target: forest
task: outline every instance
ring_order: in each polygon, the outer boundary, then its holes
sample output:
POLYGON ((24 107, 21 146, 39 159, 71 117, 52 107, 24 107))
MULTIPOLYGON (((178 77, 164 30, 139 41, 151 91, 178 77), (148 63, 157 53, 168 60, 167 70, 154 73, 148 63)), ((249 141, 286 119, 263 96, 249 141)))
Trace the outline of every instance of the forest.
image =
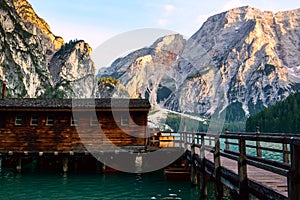
POLYGON ((261 132, 270 133, 300 133, 300 93, 296 93, 291 95, 283 101, 278 102, 271 106, 248 118, 246 124, 246 131, 251 132, 255 131, 256 126, 258 126, 261 132))

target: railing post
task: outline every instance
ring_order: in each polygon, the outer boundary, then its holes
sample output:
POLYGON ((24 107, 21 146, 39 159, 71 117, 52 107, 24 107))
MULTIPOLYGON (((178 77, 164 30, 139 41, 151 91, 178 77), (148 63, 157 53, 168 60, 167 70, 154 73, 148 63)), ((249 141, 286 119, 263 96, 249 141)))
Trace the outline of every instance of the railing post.
MULTIPOLYGON (((200 140, 199 136, 201 135, 197 134, 196 135, 197 142, 195 143, 200 144, 200 140)), ((202 139, 202 134, 201 137, 202 139)), ((201 141, 202 141, 202 140, 201 139, 201 141)))
MULTIPOLYGON (((256 143, 256 151, 257 157, 262 157, 262 153, 260 141, 257 140, 256 143)), ((258 125, 256 128, 256 136, 259 136, 260 132, 258 125)))
POLYGON ((184 138, 184 148, 187 149, 187 136, 186 131, 183 136, 184 138))
POLYGON ((291 200, 298 200, 300 196, 300 165, 299 161, 300 151, 300 145, 295 144, 294 145, 292 141, 290 148, 291 154, 291 166, 290 170, 288 174, 288 199, 291 200))
POLYGON ((220 151, 220 143, 219 138, 216 137, 215 139, 215 143, 214 160, 214 167, 215 167, 214 171, 214 175, 216 180, 215 181, 215 187, 216 193, 215 191, 216 197, 216 199, 219 200, 223 199, 223 186, 221 182, 220 170, 221 168, 220 151))
POLYGON ((287 153, 288 151, 288 145, 285 143, 284 142, 282 147, 283 153, 283 159, 284 163, 289 163, 289 154, 287 153))
POLYGON ((187 139, 186 126, 185 119, 184 122, 184 136, 183 134, 184 140, 184 148, 187 149, 187 139))
POLYGON ((192 142, 193 140, 196 144, 196 139, 195 141, 196 135, 194 128, 192 131, 193 137, 193 139, 192 142))
POLYGON ((193 185, 197 185, 198 183, 197 174, 197 170, 195 162, 195 142, 193 141, 191 145, 191 175, 190 173, 191 183, 193 185))
POLYGON ((178 133, 180 134, 179 138, 180 142, 179 140, 180 148, 184 147, 183 146, 183 133, 182 132, 178 133))
POLYGON ((205 163, 205 136, 203 135, 201 135, 201 140, 200 157, 200 169, 201 167, 200 176, 200 190, 201 198, 204 199, 207 197, 207 189, 206 180, 205 163))
POLYGON ((246 149, 246 143, 244 138, 242 137, 244 136, 240 136, 239 143, 239 153, 240 153, 238 162, 238 166, 239 184, 239 191, 240 199, 248 199, 249 194, 248 189, 248 183, 247 172, 247 168, 246 149))
MULTIPOLYGON (((229 150, 230 148, 229 143, 227 142, 229 142, 227 137, 225 140, 225 150, 229 150)), ((225 129, 225 135, 228 135, 228 129, 225 129)))

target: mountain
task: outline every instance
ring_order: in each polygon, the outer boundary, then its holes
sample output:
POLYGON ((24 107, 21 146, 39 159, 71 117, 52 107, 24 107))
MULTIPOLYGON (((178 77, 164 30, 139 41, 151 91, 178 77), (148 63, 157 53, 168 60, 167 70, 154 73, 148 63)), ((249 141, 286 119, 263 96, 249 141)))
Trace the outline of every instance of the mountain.
POLYGON ((192 37, 185 39, 179 34, 169 35, 158 39, 152 45, 133 52, 124 57, 119 58, 109 67, 99 72, 99 80, 95 84, 95 65, 91 58, 92 48, 82 40, 73 40, 66 43, 62 38, 52 33, 49 25, 35 13, 31 5, 25 0, 0 0, 0 85, 4 79, 8 81, 8 97, 91 97, 95 95, 99 97, 118 96, 136 98, 149 98, 153 105, 158 104, 162 107, 177 112, 207 116, 226 111, 228 121, 243 121, 245 117, 256 113, 262 109, 279 101, 298 91, 300 87, 300 19, 300 9, 275 13, 259 10, 248 6, 233 9, 210 17, 192 37))
POLYGON ((182 52, 186 42, 182 35, 176 34, 159 38, 154 44, 149 47, 138 50, 122 58, 118 59, 112 63, 112 66, 100 72, 100 76, 110 76, 121 81, 121 82, 126 88, 131 98, 144 97, 142 98, 149 97, 152 103, 159 102, 163 99, 168 96, 167 94, 172 92, 176 87, 175 77, 177 73, 177 69, 174 71, 178 66, 176 62, 182 52))
POLYGON ((93 93, 94 79, 95 67, 93 62, 90 57, 91 49, 88 44, 81 40, 76 40, 65 43, 61 37, 57 36, 52 33, 48 24, 35 13, 31 5, 25 0, 0 0, 0 83, 6 79, 8 83, 8 97, 90 97, 93 93))
POLYGON ((122 58, 117 59, 109 68, 100 72, 100 76, 113 77, 120 80, 133 98, 140 94, 144 98, 149 96, 153 103, 158 103, 168 109, 188 113, 196 113, 210 117, 213 113, 227 111, 227 120, 243 120, 243 117, 256 113, 263 108, 282 100, 299 89, 300 77, 300 50, 300 9, 275 13, 246 6, 230 10, 210 17, 196 33, 186 41, 179 35, 170 35, 159 39, 149 48, 140 49, 122 58))

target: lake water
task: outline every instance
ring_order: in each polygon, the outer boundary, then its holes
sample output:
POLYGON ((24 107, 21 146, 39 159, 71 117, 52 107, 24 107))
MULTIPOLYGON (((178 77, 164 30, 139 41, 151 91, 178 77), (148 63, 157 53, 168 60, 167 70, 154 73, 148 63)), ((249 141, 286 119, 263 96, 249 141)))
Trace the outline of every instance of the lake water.
MULTIPOLYGON (((105 200, 124 200, 171 199, 186 199, 188 200, 199 199, 199 186, 195 187, 192 187, 189 182, 179 181, 170 181, 166 180, 162 170, 155 172, 144 174, 112 173, 107 173, 105 174, 93 172, 84 172, 70 173, 66 174, 53 172, 44 172, 38 171, 32 168, 28 168, 23 170, 22 174, 18 174, 12 169, 3 169, 0 173, 0 199, 3 200, 33 199, 46 200, 54 199, 59 200, 85 200, 96 199, 105 200)), ((213 183, 210 183, 208 189, 209 196, 208 199, 214 199, 213 183)))

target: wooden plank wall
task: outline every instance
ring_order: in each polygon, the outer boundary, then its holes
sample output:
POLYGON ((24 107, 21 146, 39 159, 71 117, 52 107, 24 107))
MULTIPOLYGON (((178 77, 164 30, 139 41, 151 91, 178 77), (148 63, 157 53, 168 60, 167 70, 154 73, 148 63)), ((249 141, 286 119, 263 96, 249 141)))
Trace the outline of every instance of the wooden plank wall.
POLYGON ((130 113, 131 117, 128 126, 121 126, 121 118, 122 112, 116 112, 102 111, 96 113, 99 121, 99 126, 91 126, 90 122, 91 116, 96 114, 84 112, 78 115, 78 126, 71 126, 71 120, 72 112, 0 112, 0 125, 0 151, 7 151, 22 152, 26 151, 33 152, 41 152, 68 151, 81 152, 85 150, 85 148, 82 142, 83 140, 85 145, 108 145, 112 143, 118 146, 138 146, 145 145, 145 141, 148 111, 135 111, 130 113), (47 115, 54 115, 54 126, 46 126, 47 115), (23 124, 19 126, 15 125, 15 119, 16 115, 23 115, 23 124), (30 125, 31 115, 38 115, 39 120, 36 126, 30 125))

